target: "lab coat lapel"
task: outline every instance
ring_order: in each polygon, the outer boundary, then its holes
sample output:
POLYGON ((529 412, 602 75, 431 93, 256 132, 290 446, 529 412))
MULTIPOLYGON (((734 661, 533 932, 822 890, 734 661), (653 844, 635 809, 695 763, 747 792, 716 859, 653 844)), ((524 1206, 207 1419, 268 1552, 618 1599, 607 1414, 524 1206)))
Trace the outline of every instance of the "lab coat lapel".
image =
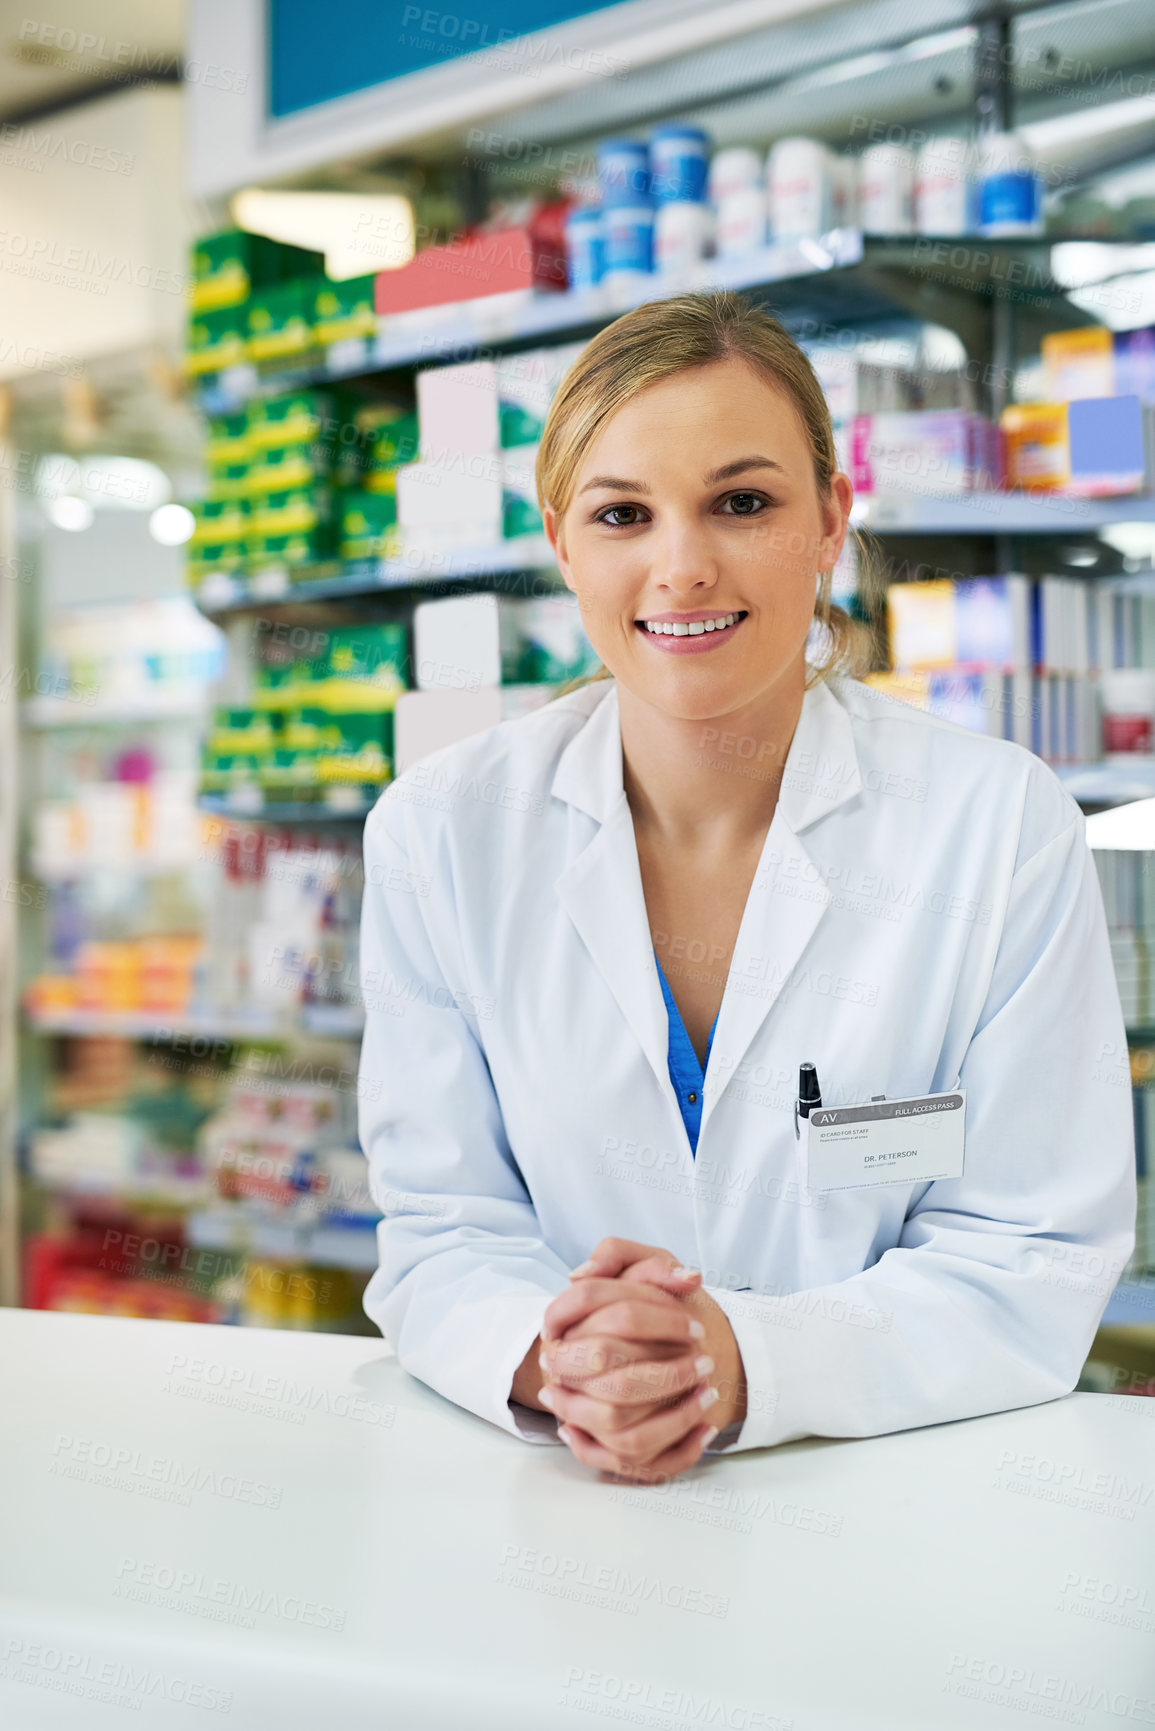
POLYGON ((550 791, 597 819, 599 826, 592 839, 555 882, 556 892, 650 1063, 663 1090, 672 1094, 668 1070, 668 1021, 653 955, 631 811, 624 790, 616 684, 606 681, 584 689, 599 699, 587 723, 576 733, 560 759, 550 791))
POLYGON ((832 898, 823 876, 799 834, 860 794, 862 786, 849 715, 826 684, 808 690, 786 763, 779 798, 744 910, 712 1046, 704 1091, 702 1135, 716 1102, 737 1069, 806 950, 832 898))

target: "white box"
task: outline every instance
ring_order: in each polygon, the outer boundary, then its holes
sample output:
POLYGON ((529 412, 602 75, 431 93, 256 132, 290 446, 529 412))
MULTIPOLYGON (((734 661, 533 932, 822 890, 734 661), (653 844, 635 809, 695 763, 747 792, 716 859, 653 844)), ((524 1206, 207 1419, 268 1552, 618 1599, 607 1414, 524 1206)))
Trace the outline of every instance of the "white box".
POLYGON ((502 539, 503 491, 500 453, 495 452, 407 465, 397 471, 397 511, 403 551, 425 548, 492 545, 502 539))
MULTIPOLYGON (((394 772, 398 776, 435 751, 543 705, 553 696, 556 687, 547 685, 526 686, 485 686, 472 691, 447 689, 409 691, 399 697, 394 715, 394 772)), ((441 792, 451 798, 455 790, 448 781, 443 789, 430 786, 431 795, 441 792)), ((528 809, 526 802, 532 798, 530 791, 522 790, 519 809, 528 809)))
POLYGON ((477 361, 460 365, 428 369, 417 373, 417 397, 421 456, 437 458, 454 453, 467 454, 496 451, 500 446, 496 362, 477 361))

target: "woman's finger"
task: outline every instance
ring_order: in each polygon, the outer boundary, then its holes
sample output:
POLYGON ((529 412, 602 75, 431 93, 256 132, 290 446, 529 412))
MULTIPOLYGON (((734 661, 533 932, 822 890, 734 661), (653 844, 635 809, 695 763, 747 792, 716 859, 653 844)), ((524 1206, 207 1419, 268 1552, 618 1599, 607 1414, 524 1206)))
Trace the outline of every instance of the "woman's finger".
POLYGON ((706 1423, 706 1415, 717 1398, 717 1392, 708 1385, 697 1383, 677 1401, 660 1407, 629 1408, 611 1405, 581 1393, 551 1385, 548 1391, 550 1408, 562 1424, 572 1424, 589 1434, 616 1458, 630 1466, 644 1466, 669 1449, 679 1444, 690 1431, 706 1423))
POLYGON ((550 1302, 544 1314, 541 1333, 543 1342, 558 1339, 600 1310, 629 1306, 630 1319, 645 1331, 639 1334, 617 1321, 585 1332, 614 1333, 630 1338, 663 1339, 680 1342, 703 1338, 705 1331, 702 1325, 685 1310, 674 1296, 646 1283, 627 1284, 619 1280, 583 1279, 574 1283, 550 1302), (643 1312, 653 1314, 643 1322, 643 1312))
POLYGON ((700 1289, 702 1277, 700 1271, 678 1266, 667 1266, 666 1262, 656 1257, 643 1258, 622 1271, 619 1277, 625 1282, 649 1284, 681 1297, 700 1289))
POLYGON ((646 1345, 600 1338, 590 1341, 563 1341, 542 1354, 549 1385, 575 1389, 612 1404, 635 1405, 664 1400, 682 1393, 714 1371, 714 1360, 707 1355, 687 1353, 660 1359, 652 1358, 653 1348, 646 1345))
POLYGON ((558 1434, 581 1464, 621 1479, 642 1484, 652 1484, 668 1482, 698 1463, 704 1450, 718 1433, 716 1427, 708 1425, 698 1426, 681 1441, 645 1466, 629 1466, 620 1460, 592 1435, 576 1426, 560 1426, 558 1434))
POLYGON ((657 1259, 670 1269, 678 1267, 678 1260, 672 1253, 657 1247, 615 1237, 608 1237, 599 1242, 586 1261, 571 1271, 571 1278, 600 1277, 617 1277, 628 1267, 642 1260, 657 1259))

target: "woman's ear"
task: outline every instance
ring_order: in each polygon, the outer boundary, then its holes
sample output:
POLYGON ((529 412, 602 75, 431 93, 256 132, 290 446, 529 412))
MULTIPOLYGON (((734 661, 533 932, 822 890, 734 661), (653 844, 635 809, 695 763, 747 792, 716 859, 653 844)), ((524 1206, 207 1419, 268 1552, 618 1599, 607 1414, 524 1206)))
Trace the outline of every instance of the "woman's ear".
POLYGON ((576 594, 576 589, 566 554, 564 516, 556 512, 553 507, 547 504, 543 510, 543 525, 545 534, 554 553, 563 580, 570 591, 576 594))

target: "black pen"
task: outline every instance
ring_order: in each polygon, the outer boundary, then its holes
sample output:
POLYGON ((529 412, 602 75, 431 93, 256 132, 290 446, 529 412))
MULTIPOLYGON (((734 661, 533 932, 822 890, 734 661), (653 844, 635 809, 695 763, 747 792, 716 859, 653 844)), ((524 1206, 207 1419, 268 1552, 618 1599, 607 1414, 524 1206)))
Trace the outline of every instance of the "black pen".
POLYGON ((823 1105, 815 1064, 807 1062, 800 1063, 798 1089, 794 1117, 796 1140, 800 1139, 799 1118, 809 1119, 812 1109, 823 1105))

